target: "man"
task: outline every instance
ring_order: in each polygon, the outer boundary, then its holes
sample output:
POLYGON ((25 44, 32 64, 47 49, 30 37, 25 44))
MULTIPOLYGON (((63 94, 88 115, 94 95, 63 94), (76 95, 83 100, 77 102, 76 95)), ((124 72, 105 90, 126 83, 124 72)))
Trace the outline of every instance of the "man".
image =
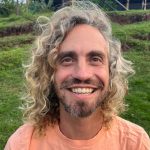
POLYGON ((75 2, 72 6, 68 6, 57 11, 51 18, 47 24, 42 24, 42 33, 37 39, 37 48, 34 49, 31 63, 27 67, 26 76, 28 84, 28 95, 26 99, 25 111, 25 115, 27 123, 19 128, 10 138, 6 145, 5 150, 89 150, 148 150, 150 147, 150 143, 149 138, 145 131, 140 127, 117 116, 121 112, 126 108, 123 100, 128 88, 127 81, 128 77, 134 73, 130 61, 123 59, 120 50, 120 43, 112 38, 111 26, 105 14, 96 6, 89 2, 75 2))

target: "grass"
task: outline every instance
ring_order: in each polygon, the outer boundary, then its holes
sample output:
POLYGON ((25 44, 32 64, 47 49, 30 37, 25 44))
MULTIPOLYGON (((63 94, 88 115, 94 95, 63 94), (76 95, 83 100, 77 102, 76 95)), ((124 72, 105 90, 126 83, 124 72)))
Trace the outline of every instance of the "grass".
POLYGON ((150 27, 150 21, 146 21, 148 22, 143 22, 125 25, 113 24, 113 29, 114 35, 120 39, 122 43, 128 45, 127 53, 126 51, 124 54, 125 57, 133 62, 135 67, 136 73, 129 81, 129 93, 127 97, 126 96, 126 100, 129 105, 128 111, 123 114, 122 116, 128 120, 129 120, 143 127, 147 132, 150 136, 150 125, 149 127, 150 121, 150 116, 149 118, 150 110, 150 93, 149 95, 150 87, 150 70, 149 72, 150 64, 150 44, 149 40, 150 36, 150 30, 149 25, 150 27))
POLYGON ((16 27, 22 25, 31 23, 36 21, 37 17, 40 16, 47 16, 47 17, 51 15, 52 13, 53 12, 49 12, 40 14, 37 13, 33 15, 34 14, 23 14, 19 16, 13 15, 8 16, 10 17, 0 17, 0 30, 3 30, 9 27, 16 27))
POLYGON ((21 113, 18 108, 21 103, 20 99, 20 95, 23 90, 23 79, 22 67, 21 63, 25 61, 28 51, 26 50, 30 47, 27 45, 22 48, 13 48, 8 51, 1 51, 0 54, 0 101, 0 118, 1 122, 0 127, 0 149, 4 149, 3 148, 7 140, 10 135, 17 127, 21 125, 21 113))
POLYGON ((22 34, 18 36, 15 36, 17 35, 11 36, 0 37, 0 47, 1 51, 5 51, 8 50, 13 47, 17 47, 15 48, 23 46, 25 44, 32 43, 33 39, 34 41, 34 36, 31 34, 22 34))
POLYGON ((150 70, 149 72, 150 64, 150 51, 136 51, 135 50, 125 53, 125 57, 128 59, 133 61, 135 67, 136 73, 130 80, 129 89, 129 93, 127 97, 126 96, 126 100, 129 105, 128 111, 127 112, 123 114, 123 117, 143 127, 147 132, 150 136, 150 115, 149 117, 150 111, 150 93, 149 95, 150 87, 150 70))
MULTIPOLYGON (((121 115, 124 117, 124 118, 142 126, 147 132, 150 136, 150 116, 149 118, 150 110, 150 93, 149 95, 150 87, 150 70, 149 72, 150 64, 150 48, 149 39, 146 39, 150 33, 150 22, 143 22, 127 25, 123 25, 113 24, 113 31, 115 36, 121 39, 122 43, 128 45, 129 47, 128 51, 123 53, 125 58, 129 59, 129 60, 133 61, 136 72, 135 76, 131 77, 129 81, 129 93, 126 99, 127 103, 129 104, 128 111, 121 115)), ((27 41, 33 40, 34 37, 30 34, 23 34, 25 35, 12 36, 0 38, 0 121, 1 119, 0 128, 0 149, 3 149, 9 136, 22 124, 21 118, 22 114, 18 108, 21 103, 20 98, 24 90, 23 85, 24 83, 23 78, 23 71, 22 64, 26 59, 28 57, 28 53, 31 45, 26 42, 27 41)), ((7 18, 0 18, 0 28, 5 25, 11 22, 11 17, 7 18)), ((14 22, 21 23, 20 18, 16 18, 16 19, 12 20, 13 24, 18 24, 14 22)))
POLYGON ((7 18, 8 17, 4 18, 6 17, 2 18, 0 18, 0 30, 2 30, 9 27, 14 26, 16 27, 17 26, 24 24, 31 23, 32 21, 32 20, 27 19, 21 16, 11 15, 11 16, 7 18))
POLYGON ((128 50, 132 49, 141 51, 145 50, 149 51, 150 49, 150 41, 149 43, 150 37, 150 30, 149 25, 150 27, 150 21, 146 21, 148 22, 143 22, 131 24, 125 25, 121 25, 114 23, 113 24, 113 29, 114 35, 120 39, 122 43, 127 45, 128 46, 128 50))
POLYGON ((129 15, 127 16, 141 15, 150 14, 150 10, 148 9, 146 10, 135 10, 121 11, 109 11, 108 14, 115 14, 123 16, 129 15))
MULTIPOLYGON (((132 36, 137 35, 141 35, 145 34, 146 35, 150 34, 150 28, 149 30, 150 22, 150 21, 144 21, 146 22, 141 22, 132 24, 124 25, 118 25, 120 24, 113 23, 113 29, 114 33, 118 35, 120 34, 125 35, 132 36)), ((121 39, 121 35, 119 36, 121 39)))

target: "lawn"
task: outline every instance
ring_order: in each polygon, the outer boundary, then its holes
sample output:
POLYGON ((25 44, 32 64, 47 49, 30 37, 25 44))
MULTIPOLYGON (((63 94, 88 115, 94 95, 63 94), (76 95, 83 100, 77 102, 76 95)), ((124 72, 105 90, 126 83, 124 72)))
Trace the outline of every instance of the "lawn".
POLYGON ((37 14, 39 13, 33 14, 23 14, 19 16, 13 15, 8 16, 10 17, 0 17, 0 30, 3 30, 9 27, 14 27, 22 25, 31 23, 36 21, 37 17, 41 15, 44 16, 50 16, 52 14, 51 10, 50 12, 37 14))
POLYGON ((129 81, 129 92, 127 98, 126 96, 126 100, 129 106, 128 109, 128 111, 123 114, 123 117, 143 127, 147 132, 150 136, 150 93, 149 95, 150 87, 150 72, 149 67, 150 69, 150 51, 134 51, 135 50, 125 53, 125 57, 133 61, 136 72, 136 73, 129 81))
POLYGON ((24 45, 24 47, 20 48, 10 48, 9 50, 5 51, 0 50, 0 121, 1 119, 0 126, 0 149, 2 150, 8 138, 13 131, 20 125, 21 125, 21 113, 19 109, 18 108, 21 103, 20 98, 24 90, 23 89, 23 83, 24 85, 23 78, 23 73, 22 64, 25 60, 28 52, 29 46, 30 45, 24 45))
MULTIPOLYGON (((123 53, 125 58, 129 59, 129 60, 133 61, 136 72, 134 76, 130 78, 129 83, 129 92, 126 98, 126 102, 129 104, 128 111, 121 115, 127 119, 138 124, 144 128, 150 136, 150 93, 149 95, 150 87, 150 70, 149 72, 150 64, 150 44, 148 39, 150 32, 150 27, 149 29, 150 22, 144 22, 142 23, 137 23, 129 25, 123 25, 113 24, 113 31, 116 36, 121 39, 122 43, 128 45, 126 50, 127 51, 123 53)), ((22 116, 21 112, 18 108, 21 104, 20 98, 24 92, 24 79, 22 63, 23 63, 27 60, 31 44, 27 44, 28 38, 32 41, 34 37, 29 34, 24 34, 26 35, 12 36, 0 38, 0 121, 1 119, 0 126, 0 149, 3 149, 6 142, 8 138, 22 123, 21 116, 22 116)))

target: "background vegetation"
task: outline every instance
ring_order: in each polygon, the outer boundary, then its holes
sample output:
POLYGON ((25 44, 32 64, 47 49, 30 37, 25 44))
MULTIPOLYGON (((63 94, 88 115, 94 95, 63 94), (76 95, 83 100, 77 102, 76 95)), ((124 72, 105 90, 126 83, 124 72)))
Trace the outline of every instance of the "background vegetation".
MULTIPOLYGON (((32 43, 35 38, 35 33, 28 30, 23 30, 30 26, 30 23, 34 25, 36 17, 40 14, 25 14, 18 16, 10 14, 9 16, 5 17, 0 17, 0 121, 0 149, 3 149, 9 136, 22 124, 21 116, 22 116, 21 112, 18 108, 21 104, 20 97, 24 94, 25 90, 24 85, 24 77, 22 64, 26 62, 30 54, 30 51, 32 47, 32 43)), ((113 31, 114 35, 120 39, 122 43, 123 53, 124 57, 132 61, 133 61, 135 70, 136 70, 136 75, 131 78, 129 84, 129 92, 126 98, 126 102, 129 104, 128 111, 122 114, 123 117, 143 127, 147 132, 150 136, 150 108, 150 93, 149 95, 150 87, 150 70, 149 72, 150 64, 150 27, 150 21, 143 21, 141 22, 135 22, 132 24, 123 24, 113 23, 113 31)), ((122 17, 122 13, 126 16, 135 15, 135 11, 127 11, 125 12, 112 12, 108 15, 115 14, 122 17)), ((138 11, 136 13, 142 15, 146 11, 138 11)), ((50 13, 43 13, 48 16, 51 14, 51 10, 50 13)), ((146 12, 149 14, 149 11, 146 12)))

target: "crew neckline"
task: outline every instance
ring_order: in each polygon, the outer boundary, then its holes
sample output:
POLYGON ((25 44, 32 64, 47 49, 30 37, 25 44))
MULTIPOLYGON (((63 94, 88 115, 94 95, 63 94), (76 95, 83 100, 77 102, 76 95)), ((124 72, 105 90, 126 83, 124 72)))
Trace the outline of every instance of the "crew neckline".
POLYGON ((103 134, 106 129, 103 125, 101 129, 93 138, 92 138, 88 140, 74 140, 67 137, 60 131, 59 125, 56 125, 55 130, 55 131, 59 138, 65 142, 65 143, 73 148, 80 148, 92 146, 93 144, 97 143, 98 140, 100 140, 100 137, 103 137, 103 134))

